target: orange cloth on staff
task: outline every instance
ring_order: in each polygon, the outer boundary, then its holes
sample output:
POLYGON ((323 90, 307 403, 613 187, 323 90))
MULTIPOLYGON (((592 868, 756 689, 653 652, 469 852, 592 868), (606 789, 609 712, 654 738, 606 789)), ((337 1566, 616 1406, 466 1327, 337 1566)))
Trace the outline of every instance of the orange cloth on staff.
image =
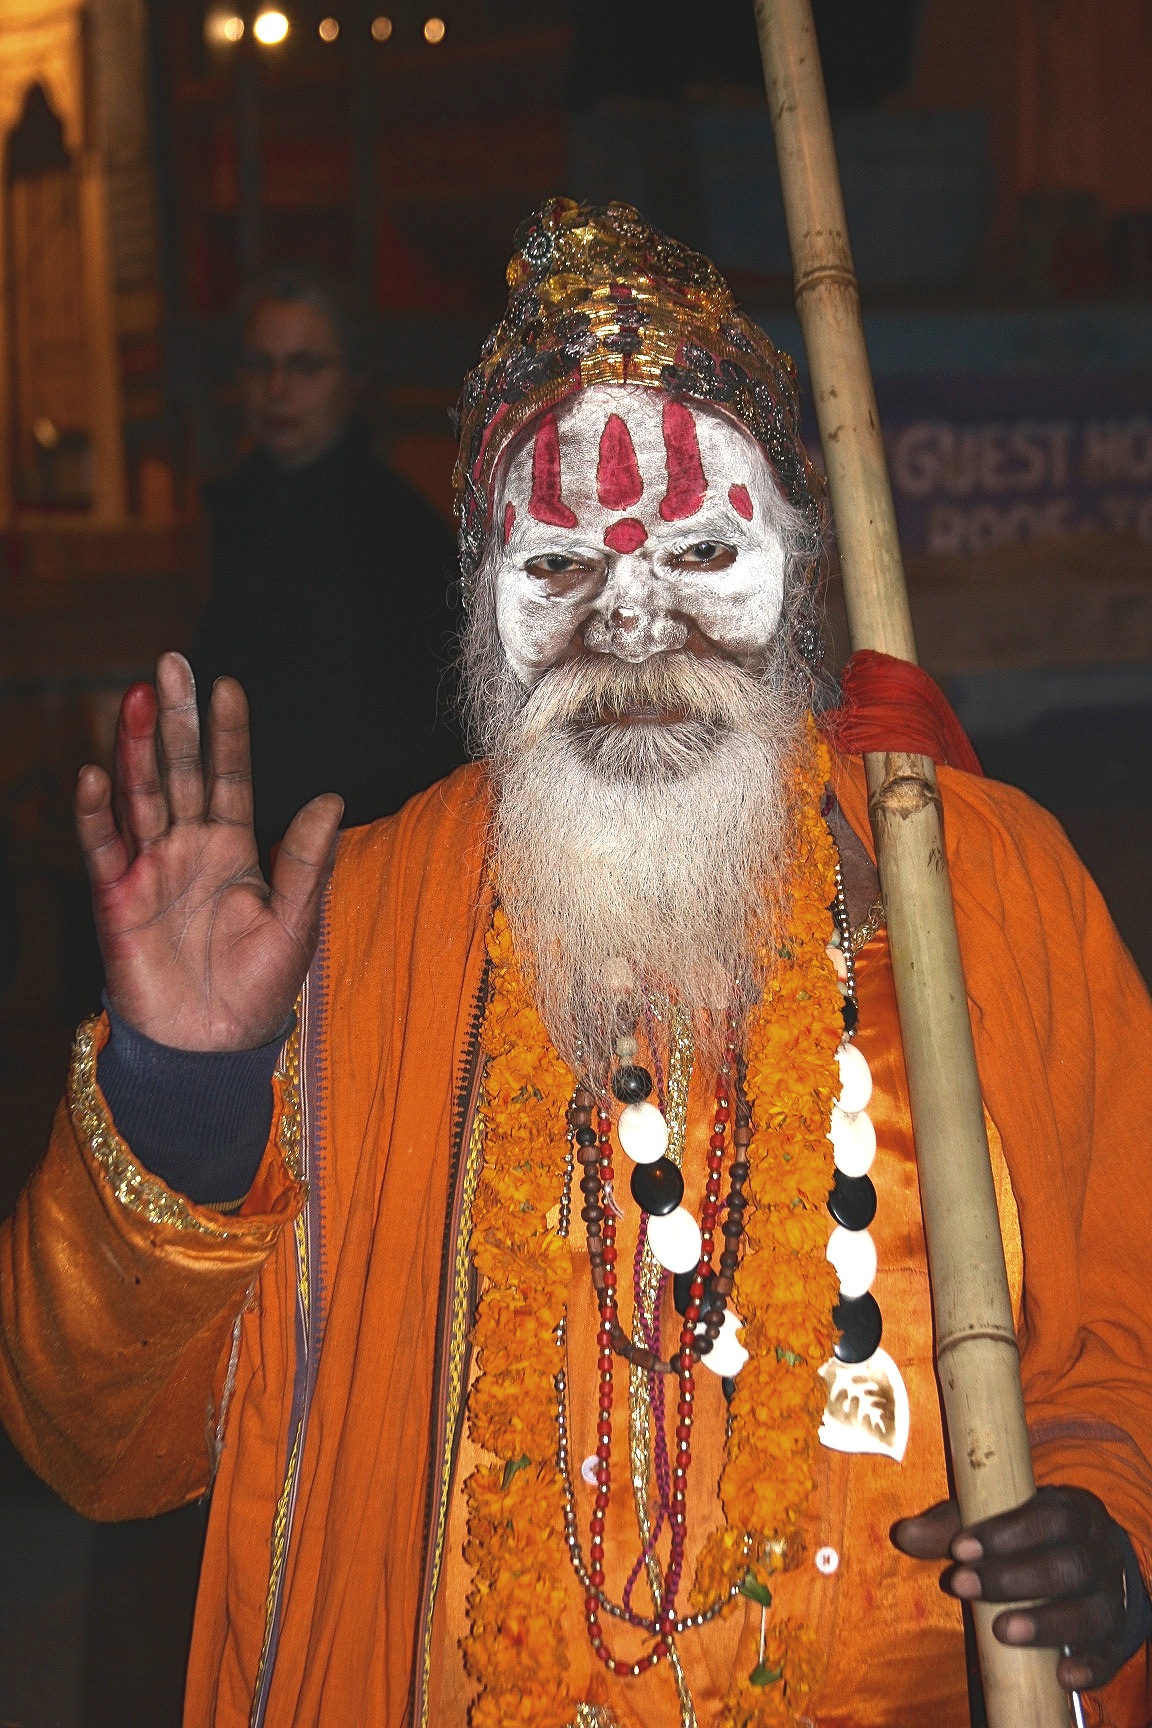
MULTIPOLYGON (((104 1117, 86 1049, 48 1154, 0 1237, 0 1411, 21 1449, 74 1505, 105 1519, 153 1511, 194 1496, 217 1473, 185 1710, 188 1728, 341 1728, 350 1721, 457 1728, 462 1565, 451 1462, 466 1375, 467 1270, 458 1179, 475 1103, 474 1027, 483 972, 485 780, 470 768, 416 800, 391 821, 345 836, 301 1013, 298 1119, 283 1112, 243 1213, 231 1218, 185 1203, 135 1166, 104 1117)), ((1011 1260, 1017 1210, 1024 1272, 1019 1334, 1038 1479, 1090 1487, 1132 1536, 1147 1577, 1152 1569, 1152 1351, 1147 1279, 1152 1210, 1146 1174, 1152 1007, 1098 897, 1054 824, 1018 793, 942 769, 948 844, 986 1107, 1011 1177, 999 1183, 1011 1260)), ((861 1041, 877 1077, 879 1302, 912 1399, 912 1437, 905 1462, 822 1454, 823 1491, 801 1568, 780 1581, 780 1601, 814 1618, 830 1660, 813 1719, 822 1728, 965 1723, 959 1621, 926 1568, 890 1549, 887 1522, 944 1493, 921 1235, 884 944, 876 943, 861 962, 861 1041), (814 1567, 816 1545, 837 1550, 834 1573, 814 1567)), ((732 1622, 684 1638, 705 1724, 732 1661, 746 1661, 755 1627, 740 1605, 732 1622)), ((623 1724, 679 1721, 665 1677, 654 1709, 628 1681, 607 1692, 591 1664, 573 1585, 571 1663, 623 1724)), ((1095 1705, 1098 1719, 1131 1728, 1150 1720, 1143 1652, 1095 1705)), ((836 791, 857 832, 866 831, 860 764, 839 760, 836 791)), ((720 1404, 701 1417, 703 1465, 714 1475, 720 1404)))

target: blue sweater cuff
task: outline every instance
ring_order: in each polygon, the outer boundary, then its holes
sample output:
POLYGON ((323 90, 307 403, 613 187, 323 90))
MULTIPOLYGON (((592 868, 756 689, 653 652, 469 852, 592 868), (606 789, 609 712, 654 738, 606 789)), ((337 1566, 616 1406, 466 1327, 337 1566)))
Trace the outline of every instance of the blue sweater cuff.
POLYGON ((106 1002, 111 1033, 98 1061, 97 1078, 117 1130, 141 1166, 198 1205, 232 1208, 247 1194, 263 1154, 272 1121, 272 1076, 294 1017, 272 1041, 256 1049, 233 1052, 188 1052, 158 1044, 129 1025, 106 1002))
POLYGON ((1124 1531, 1126 1549, 1124 1561, 1127 1610, 1124 1629, 1124 1648, 1126 1661, 1152 1637, 1152 1604, 1142 1576, 1131 1540, 1124 1531))

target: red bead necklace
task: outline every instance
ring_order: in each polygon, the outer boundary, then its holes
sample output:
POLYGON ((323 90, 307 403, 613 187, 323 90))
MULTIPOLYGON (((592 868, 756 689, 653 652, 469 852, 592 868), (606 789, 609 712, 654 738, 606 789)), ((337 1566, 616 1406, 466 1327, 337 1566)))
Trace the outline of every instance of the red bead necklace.
MULTIPOLYGON (((605 1603, 604 1536, 611 1489, 612 1414, 614 1397, 614 1356, 636 1354, 618 1321, 616 1215, 601 1199, 614 1182, 611 1113, 601 1104, 596 1106, 596 1130, 589 1133, 594 1098, 582 1089, 575 1094, 571 1115, 577 1147, 584 1166, 585 1220, 599 1312, 596 1492, 591 1517, 585 1612, 592 1648, 613 1674, 640 1675, 669 1654, 671 1635, 677 1630, 676 1601, 682 1579, 686 1533, 686 1499, 695 1393, 694 1362, 703 1342, 696 1332, 710 1276, 719 1215, 724 1156, 732 1113, 731 1093, 737 1060, 734 1028, 729 1025, 724 1056, 717 1079, 701 1224, 701 1250, 682 1320, 678 1350, 670 1363, 678 1381, 677 1418, 669 1500, 670 1549, 659 1609, 654 1621, 629 1609, 610 1609, 620 1619, 656 1632, 655 1643, 637 1662, 614 1657, 607 1648, 600 1616, 605 1603)), ((738 1110, 739 1130, 733 1136, 733 1181, 726 1224, 723 1274, 730 1289, 743 1208, 741 1188, 748 1169, 744 1159, 750 1129, 738 1110)), ((705 1333, 720 1325, 710 1308, 705 1333)))

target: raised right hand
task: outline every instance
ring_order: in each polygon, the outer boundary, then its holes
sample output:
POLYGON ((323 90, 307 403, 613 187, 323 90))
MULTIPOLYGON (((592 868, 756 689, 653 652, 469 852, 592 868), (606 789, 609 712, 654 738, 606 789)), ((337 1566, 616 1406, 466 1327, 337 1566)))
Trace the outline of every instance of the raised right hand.
POLYGON ((195 1051, 252 1049, 270 1040, 287 1020, 316 946, 322 891, 330 870, 343 802, 332 793, 315 798, 293 818, 278 853, 269 888, 261 875, 253 829, 247 700, 235 679, 219 679, 209 705, 207 763, 202 758, 192 669, 181 655, 168 653, 157 664, 156 685, 132 685, 123 699, 118 723, 114 785, 103 770, 90 764, 81 770, 74 799, 77 830, 90 881, 110 1003, 124 1020, 158 1043, 195 1051))

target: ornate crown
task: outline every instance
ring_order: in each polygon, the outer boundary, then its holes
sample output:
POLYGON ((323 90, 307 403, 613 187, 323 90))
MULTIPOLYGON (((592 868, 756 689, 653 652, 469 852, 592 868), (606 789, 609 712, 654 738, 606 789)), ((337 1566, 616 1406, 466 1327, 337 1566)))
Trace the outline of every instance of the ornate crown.
POLYGON ((517 231, 507 275, 510 292, 506 313, 483 345, 480 362, 466 377, 456 412, 459 448, 453 479, 465 588, 473 583, 489 525, 491 481, 499 456, 523 425, 570 394, 595 384, 639 384, 718 405, 750 430, 771 463, 784 496, 815 523, 819 520, 823 486, 799 439, 796 367, 737 306, 726 283, 708 259, 647 225, 633 207, 620 203, 592 206, 555 198, 542 205, 517 231))

